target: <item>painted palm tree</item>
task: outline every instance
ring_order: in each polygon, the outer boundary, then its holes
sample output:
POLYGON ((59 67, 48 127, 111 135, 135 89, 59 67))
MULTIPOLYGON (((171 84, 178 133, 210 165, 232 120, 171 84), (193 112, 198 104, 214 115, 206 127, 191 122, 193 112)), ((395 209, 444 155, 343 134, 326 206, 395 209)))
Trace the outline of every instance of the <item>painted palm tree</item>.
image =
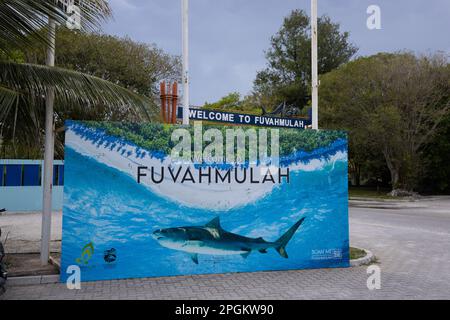
MULTIPOLYGON (((15 50, 19 50, 31 48, 37 44, 51 44, 45 31, 48 26, 48 21, 52 20, 61 25, 66 25, 68 15, 60 8, 64 1, 50 0, 0 0, 0 58, 0 80, 0 138, 8 133, 14 139, 16 132, 20 132, 21 139, 36 144, 38 138, 42 133, 42 116, 45 112, 45 98, 51 90, 55 95, 55 109, 64 108, 64 112, 79 111, 88 112, 94 112, 98 106, 106 106, 110 108, 120 108, 134 113, 137 118, 148 120, 158 115, 153 101, 112 83, 99 78, 73 71, 54 67, 13 62, 9 58, 15 50)), ((106 0, 84 0, 80 5, 83 30, 90 31, 98 29, 101 23, 111 16, 111 11, 106 0)))

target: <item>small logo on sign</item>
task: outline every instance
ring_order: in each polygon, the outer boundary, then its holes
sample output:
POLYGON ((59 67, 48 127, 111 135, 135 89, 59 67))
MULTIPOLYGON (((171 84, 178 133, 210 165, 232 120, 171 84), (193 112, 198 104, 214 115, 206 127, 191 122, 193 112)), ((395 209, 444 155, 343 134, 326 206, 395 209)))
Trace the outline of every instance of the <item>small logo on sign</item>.
POLYGON ((111 249, 105 251, 104 254, 104 261, 109 264, 114 263, 116 261, 117 257, 117 252, 115 248, 111 248, 111 249))
POLYGON ((312 250, 311 259, 314 260, 327 260, 342 259, 343 255, 341 249, 314 249, 316 250, 312 250))
POLYGON ((75 260, 77 264, 83 265, 87 265, 92 257, 94 253, 94 246, 92 242, 90 242, 90 243, 83 247, 82 252, 80 257, 75 260))

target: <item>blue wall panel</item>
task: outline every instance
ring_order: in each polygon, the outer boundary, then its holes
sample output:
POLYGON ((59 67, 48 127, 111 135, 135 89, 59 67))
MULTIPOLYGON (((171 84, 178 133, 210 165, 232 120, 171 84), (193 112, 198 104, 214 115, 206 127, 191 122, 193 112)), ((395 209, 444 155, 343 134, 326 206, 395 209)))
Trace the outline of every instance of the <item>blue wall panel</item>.
POLYGON ((58 185, 58 166, 55 165, 53 168, 53 184, 54 186, 58 185))
POLYGON ((6 181, 5 186, 15 187, 17 186, 21 186, 22 184, 22 165, 18 165, 14 164, 15 165, 6 165, 6 181))
POLYGON ((58 185, 61 186, 65 185, 64 184, 64 165, 60 165, 58 166, 59 168, 58 185))
POLYGON ((2 164, 0 164, 0 186, 1 188, 4 184, 4 165, 2 164))
POLYGON ((23 171, 24 176, 23 180, 24 182, 24 186, 40 186, 40 175, 39 177, 40 166, 38 165, 24 165, 24 173, 23 171))
MULTIPOLYGON (((42 204, 43 194, 42 187, 30 186, 32 187, 3 187, 0 191, 0 208, 5 208, 9 213, 32 212, 38 212, 42 210, 42 204)), ((63 187, 55 186, 52 192, 52 206, 54 211, 58 211, 62 209, 63 197, 63 187)))
MULTIPOLYGON (((43 160, 8 160, 0 159, 0 207, 5 208, 12 213, 17 212, 38 211, 42 210, 42 204, 43 192, 40 179, 41 181, 43 174, 43 160), (8 171, 8 179, 6 176, 6 171, 8 171)), ((53 189, 53 199, 52 204, 53 210, 62 210, 63 190, 62 184, 64 179, 63 172, 63 161, 55 160, 56 171, 58 171, 57 182, 53 189)))

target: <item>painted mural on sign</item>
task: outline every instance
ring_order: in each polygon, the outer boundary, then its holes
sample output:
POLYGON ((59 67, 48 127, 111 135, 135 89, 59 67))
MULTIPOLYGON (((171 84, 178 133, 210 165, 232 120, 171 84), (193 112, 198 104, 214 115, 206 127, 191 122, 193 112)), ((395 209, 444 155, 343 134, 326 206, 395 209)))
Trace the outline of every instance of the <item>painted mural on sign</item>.
MULTIPOLYGON (((215 273, 345 267, 349 266, 348 199, 347 176, 347 137, 344 132, 240 127, 203 126, 182 127, 156 124, 137 124, 90 122, 67 122, 66 129, 65 180, 63 217, 62 270, 72 265, 80 266, 82 281, 215 273)), ((68 276, 62 271, 62 281, 68 276)))

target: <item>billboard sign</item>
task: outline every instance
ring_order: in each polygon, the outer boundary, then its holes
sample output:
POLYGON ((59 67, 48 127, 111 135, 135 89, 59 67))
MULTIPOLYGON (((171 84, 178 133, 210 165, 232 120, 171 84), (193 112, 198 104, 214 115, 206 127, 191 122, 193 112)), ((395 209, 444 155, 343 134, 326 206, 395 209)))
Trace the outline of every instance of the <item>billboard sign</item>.
MULTIPOLYGON (((74 264, 81 268, 83 281, 217 273, 343 267, 349 266, 348 197, 347 178, 347 137, 344 132, 244 127, 200 126, 184 127, 156 124, 137 124, 94 122, 67 122, 66 136, 62 255, 62 271, 74 264)), ((68 276, 62 272, 62 282, 68 276)))

